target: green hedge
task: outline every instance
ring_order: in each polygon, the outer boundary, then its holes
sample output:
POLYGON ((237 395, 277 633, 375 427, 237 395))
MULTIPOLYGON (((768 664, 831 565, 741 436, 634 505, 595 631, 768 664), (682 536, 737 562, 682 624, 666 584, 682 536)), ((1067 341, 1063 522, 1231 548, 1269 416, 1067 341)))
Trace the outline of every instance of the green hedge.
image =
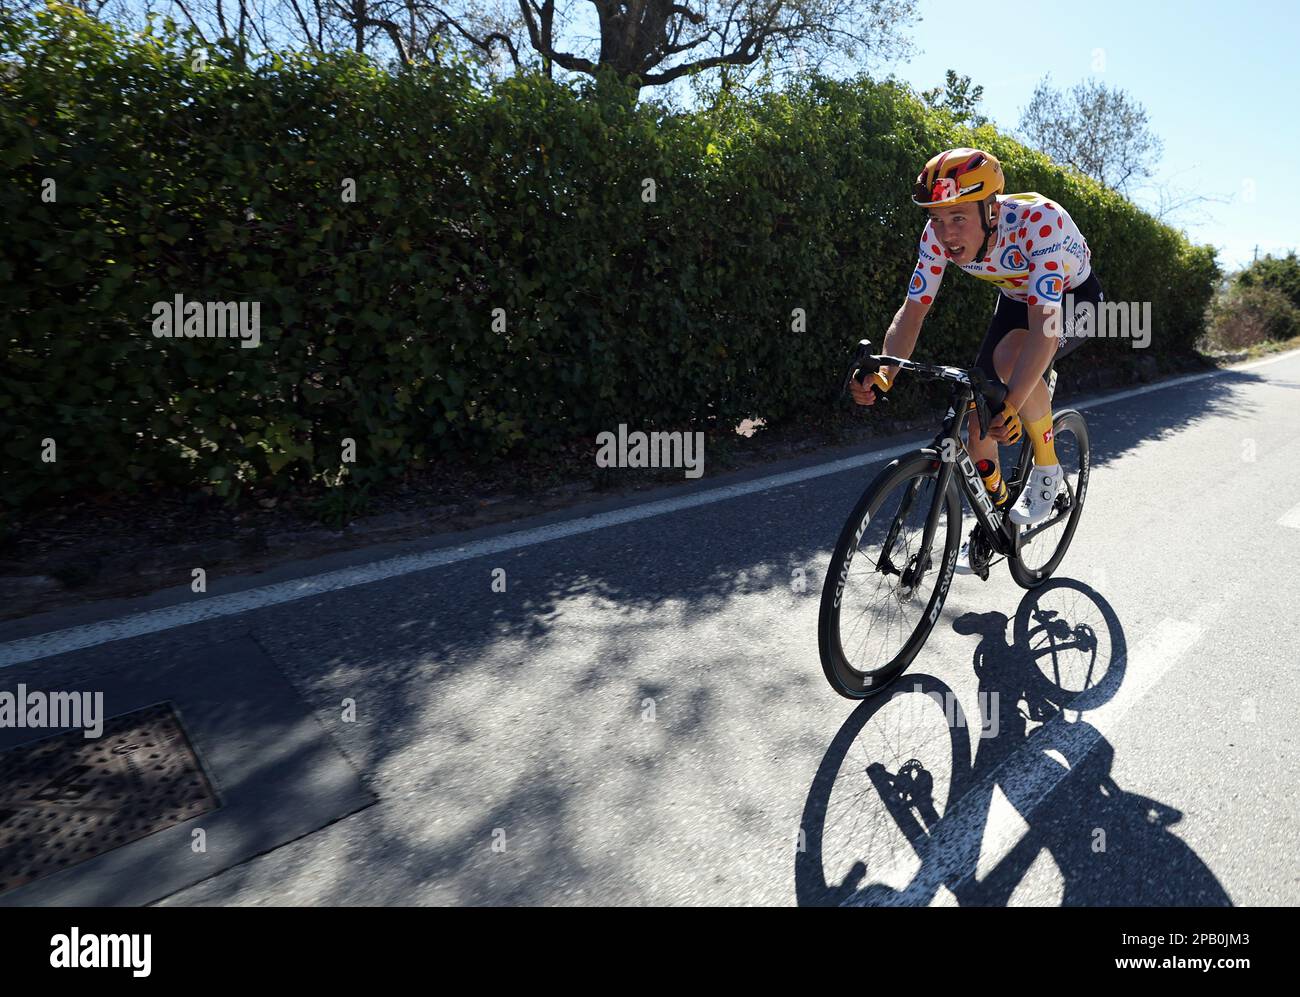
MULTIPOLYGON (((1063 202, 1086 234, 1109 298, 1152 301, 1157 352, 1190 351, 1218 273, 1212 252, 991 129, 963 130, 895 83, 813 79, 787 92, 721 100, 711 111, 677 116, 599 86, 570 87, 532 76, 483 87, 464 66, 427 67, 391 76, 355 55, 282 55, 252 69, 222 49, 194 62, 194 38, 167 25, 135 37, 61 7, 26 20, 0 19, 0 56, 11 68, 0 83, 0 206, 6 222, 0 276, 7 325, 0 383, 3 429, 0 501, 16 507, 75 493, 208 484, 226 496, 320 481, 370 482, 444 460, 549 453, 625 423, 636 428, 706 428, 760 415, 771 424, 828 416, 850 344, 865 335, 878 341, 904 294, 923 217, 908 201, 910 178, 934 149, 970 142, 989 147, 1005 161, 1010 190, 1039 190, 1063 202), (260 302, 262 344, 254 350, 223 340, 154 338, 151 306, 180 294, 188 300, 260 302), (343 440, 356 440, 356 463, 341 465, 343 440), (57 442, 58 462, 40 461, 44 439, 57 442), (42 201, 45 180, 57 183, 57 201, 42 201), (356 202, 341 198, 346 181, 356 181, 356 202)), ((972 356, 995 295, 992 287, 950 276, 917 354, 958 363, 972 356)), ((1094 356, 1128 350, 1126 341, 1097 341, 1094 356)))
POLYGON ((1284 257, 1274 257, 1270 254, 1255 260, 1235 275, 1235 283, 1242 288, 1261 288, 1282 293, 1293 307, 1300 309, 1300 260, 1295 251, 1291 251, 1284 257))

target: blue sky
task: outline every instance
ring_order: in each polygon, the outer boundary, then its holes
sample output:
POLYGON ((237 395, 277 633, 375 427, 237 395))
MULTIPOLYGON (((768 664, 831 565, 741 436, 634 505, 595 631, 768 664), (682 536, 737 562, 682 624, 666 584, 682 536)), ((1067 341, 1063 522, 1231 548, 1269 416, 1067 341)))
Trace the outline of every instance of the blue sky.
MULTIPOLYGON (((1142 2, 1138 0, 1086 0, 980 4, 997 33, 991 46, 976 46, 974 31, 962 13, 972 6, 947 0, 920 0, 921 21, 910 33, 920 51, 907 62, 884 67, 919 89, 940 85, 949 67, 984 86, 982 109, 1003 131, 1014 129, 1038 79, 1049 72, 1056 87, 1070 86, 1090 76, 1122 89, 1147 108, 1150 128, 1165 142, 1157 180, 1178 189, 1199 188, 1228 202, 1204 204, 1170 219, 1197 242, 1215 245, 1226 268, 1249 262, 1257 244, 1260 252, 1285 253, 1299 244, 1300 198, 1280 196, 1286 183, 1300 182, 1300 131, 1290 105, 1300 93, 1296 48, 1300 40, 1300 6, 1281 2, 1142 2)), ((1134 199, 1146 208, 1153 200, 1138 194, 1134 199)))

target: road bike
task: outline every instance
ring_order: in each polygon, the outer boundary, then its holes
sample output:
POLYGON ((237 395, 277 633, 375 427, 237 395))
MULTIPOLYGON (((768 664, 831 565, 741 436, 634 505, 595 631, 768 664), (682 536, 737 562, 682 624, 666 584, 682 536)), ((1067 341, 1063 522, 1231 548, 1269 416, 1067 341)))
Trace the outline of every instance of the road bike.
MULTIPOLYGON (((976 369, 918 363, 886 355, 873 355, 868 339, 859 343, 847 376, 861 382, 880 367, 894 366, 922 378, 951 384, 951 398, 941 428, 931 444, 891 461, 869 484, 844 525, 831 558, 823 588, 819 619, 819 652, 828 683, 843 696, 857 700, 878 693, 903 672, 920 651, 938 619, 948 593, 961 543, 963 498, 975 516, 970 555, 973 572, 985 580, 997 557, 1004 558, 1015 582, 1030 590, 1050 578, 1065 556, 1079 522, 1086 495, 1089 471, 1088 430, 1083 416, 1073 408, 1057 411, 1053 420, 1054 443, 1062 468, 1063 485, 1046 520, 1027 529, 1011 522, 1008 515, 1022 489, 1032 462, 1032 445, 1024 433, 1015 460, 1003 464, 1008 500, 996 507, 963 441, 961 430, 969 409, 976 411, 981 439, 986 438, 991 417, 1001 411, 1007 395, 1006 385, 976 369)), ((1056 385, 1056 372, 1050 364, 1044 375, 1051 396, 1056 385)))

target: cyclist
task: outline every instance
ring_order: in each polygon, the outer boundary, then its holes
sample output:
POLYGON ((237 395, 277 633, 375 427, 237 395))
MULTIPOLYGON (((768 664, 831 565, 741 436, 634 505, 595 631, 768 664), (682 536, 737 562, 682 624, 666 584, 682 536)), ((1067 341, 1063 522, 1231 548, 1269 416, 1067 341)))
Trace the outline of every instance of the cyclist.
MULTIPOLYGON (((906 300, 892 320, 881 353, 909 359, 948 264, 952 263, 968 274, 996 285, 1000 293, 975 363, 988 377, 999 379, 1009 387, 1006 402, 989 427, 989 438, 981 441, 975 412, 968 414, 968 448, 974 462, 992 461, 991 489, 999 489, 998 443, 1014 444, 1027 431, 1033 448, 1033 465, 1020 498, 1009 514, 1012 521, 1027 527, 1048 517, 1061 486, 1061 470, 1053 445, 1050 399, 1044 377, 1048 364, 1080 347, 1087 335, 1072 313, 1062 315, 1067 292, 1077 307, 1086 301, 1095 308, 1104 295, 1092 268, 1089 246, 1064 207, 1038 193, 1002 194, 1005 184, 1002 166, 992 154, 973 148, 955 148, 931 157, 917 178, 911 200, 928 212, 906 300)), ((887 367, 850 387, 856 403, 873 405, 877 392, 889 392, 899 368, 887 367)), ((958 557, 957 572, 971 574, 969 536, 958 557)))

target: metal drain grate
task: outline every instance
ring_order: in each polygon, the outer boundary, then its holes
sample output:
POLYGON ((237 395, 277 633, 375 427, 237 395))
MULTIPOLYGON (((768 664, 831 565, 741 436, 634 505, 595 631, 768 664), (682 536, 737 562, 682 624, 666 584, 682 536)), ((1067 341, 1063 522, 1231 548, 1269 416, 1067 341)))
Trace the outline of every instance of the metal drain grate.
POLYGON ((217 808, 218 801, 173 710, 167 702, 108 719, 99 738, 87 740, 79 730, 20 745, 0 754, 0 892, 12 889, 217 808))

